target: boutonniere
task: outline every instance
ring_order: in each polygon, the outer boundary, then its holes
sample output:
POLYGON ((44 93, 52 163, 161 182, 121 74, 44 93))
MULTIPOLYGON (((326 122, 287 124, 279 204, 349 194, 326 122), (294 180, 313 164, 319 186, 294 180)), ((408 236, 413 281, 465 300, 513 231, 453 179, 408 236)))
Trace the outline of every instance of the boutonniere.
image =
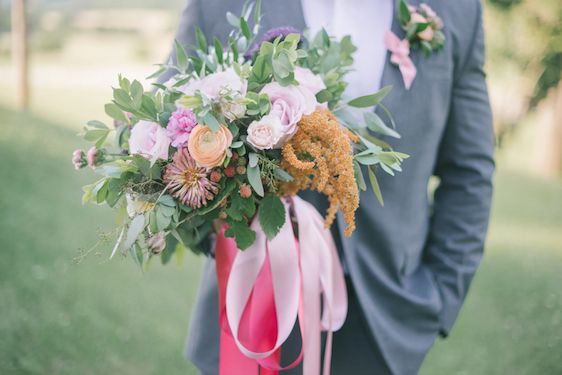
POLYGON ((442 31, 443 27, 443 23, 441 19, 429 5, 422 3, 418 6, 409 5, 405 0, 399 0, 398 7, 398 16, 400 24, 405 33, 404 39, 400 39, 396 34, 389 30, 385 35, 385 44, 387 48, 391 53, 391 62, 399 68, 405 84, 406 89, 410 88, 417 73, 415 65, 410 57, 410 53, 411 49, 421 49, 427 58, 434 52, 444 47, 445 37, 442 31))

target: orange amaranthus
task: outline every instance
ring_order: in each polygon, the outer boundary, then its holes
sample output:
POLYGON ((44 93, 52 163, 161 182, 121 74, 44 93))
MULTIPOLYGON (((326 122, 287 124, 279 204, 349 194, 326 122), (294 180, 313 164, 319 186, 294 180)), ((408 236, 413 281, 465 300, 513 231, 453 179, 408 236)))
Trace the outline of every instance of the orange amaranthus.
POLYGON ((301 190, 310 189, 315 190, 327 196, 330 205, 326 213, 325 224, 327 228, 333 223, 338 209, 341 208, 347 226, 344 231, 345 236, 350 236, 355 229, 355 212, 359 205, 359 193, 354 174, 353 163, 353 156, 351 142, 359 142, 358 137, 347 129, 341 126, 334 115, 327 110, 321 109, 307 116, 303 116, 298 125, 298 131, 289 142, 285 144, 282 150, 283 158, 280 166, 292 175, 294 180, 284 183, 281 187, 281 194, 286 195, 294 195, 301 190))

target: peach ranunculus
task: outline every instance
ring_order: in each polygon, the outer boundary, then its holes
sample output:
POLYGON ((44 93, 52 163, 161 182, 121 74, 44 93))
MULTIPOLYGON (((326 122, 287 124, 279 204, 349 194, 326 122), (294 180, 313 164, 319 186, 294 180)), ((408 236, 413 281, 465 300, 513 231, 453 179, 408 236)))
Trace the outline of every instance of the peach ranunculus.
POLYGON ((214 133, 208 126, 202 125, 197 125, 192 130, 188 142, 188 149, 190 154, 195 160, 200 167, 212 168, 220 165, 225 159, 227 149, 232 143, 233 136, 229 129, 225 126, 221 124, 218 130, 214 133))

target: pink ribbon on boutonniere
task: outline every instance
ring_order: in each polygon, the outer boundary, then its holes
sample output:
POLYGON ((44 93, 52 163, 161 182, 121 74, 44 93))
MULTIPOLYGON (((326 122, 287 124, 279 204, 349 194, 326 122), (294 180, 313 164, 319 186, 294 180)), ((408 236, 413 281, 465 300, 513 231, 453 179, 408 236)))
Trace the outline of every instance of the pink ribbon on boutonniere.
POLYGON ((406 89, 409 90, 417 74, 417 70, 415 65, 410 57, 410 43, 407 39, 402 40, 390 30, 385 33, 384 40, 386 48, 391 52, 390 60, 393 64, 398 66, 402 76, 406 89))

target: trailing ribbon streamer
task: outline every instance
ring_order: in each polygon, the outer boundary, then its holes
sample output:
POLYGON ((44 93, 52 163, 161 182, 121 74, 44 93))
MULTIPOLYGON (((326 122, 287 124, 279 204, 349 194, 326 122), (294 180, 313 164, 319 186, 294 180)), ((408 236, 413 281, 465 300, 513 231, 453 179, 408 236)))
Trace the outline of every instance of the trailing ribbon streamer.
POLYGON ((328 375, 330 371, 332 333, 343 326, 347 312, 347 296, 343 272, 330 231, 324 228, 324 221, 314 207, 298 197, 285 198, 286 222, 274 239, 268 241, 259 224, 259 218, 255 218, 251 226, 256 233, 256 242, 245 251, 239 251, 234 241, 224 236, 224 228, 219 234, 216 246, 216 260, 219 289, 219 317, 221 326, 220 375, 257 375, 261 366, 261 374, 275 375, 279 371, 295 367, 303 359, 303 375, 319 375, 321 368, 321 330, 327 330, 327 336, 324 359, 323 374, 328 375), (280 366, 280 353, 282 345, 288 338, 298 318, 302 341, 302 352, 289 366, 280 366), (299 237, 295 239, 290 218, 291 209, 298 223, 299 237), (321 317, 321 295, 324 303, 321 317))
POLYGON ((406 89, 409 90, 417 74, 417 69, 410 56, 410 43, 407 39, 402 40, 395 34, 391 31, 386 31, 384 38, 385 46, 391 53, 390 59, 393 64, 397 65, 401 73, 406 89))

